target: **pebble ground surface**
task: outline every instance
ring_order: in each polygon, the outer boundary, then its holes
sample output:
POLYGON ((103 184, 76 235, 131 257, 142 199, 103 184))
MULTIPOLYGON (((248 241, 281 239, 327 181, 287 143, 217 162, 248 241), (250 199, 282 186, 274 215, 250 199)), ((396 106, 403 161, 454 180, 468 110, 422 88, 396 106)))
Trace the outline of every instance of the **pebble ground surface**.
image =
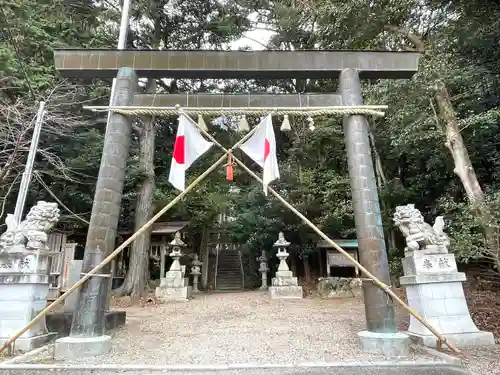
MULTIPOLYGON (((330 299, 306 298, 299 300, 270 300, 266 293, 259 292, 198 294, 192 301, 181 303, 153 304, 120 308, 127 311, 127 325, 112 332, 112 351, 109 355, 91 358, 84 358, 61 362, 43 356, 30 362, 44 364, 100 365, 107 364, 134 365, 213 365, 236 364, 289 364, 309 362, 357 362, 384 361, 388 358, 362 352, 359 347, 357 333, 365 329, 364 306, 360 299, 350 298, 330 299)), ((469 359, 465 367, 474 375, 500 375, 500 345, 493 348, 464 349, 464 353, 469 359)), ((404 360, 435 360, 435 358, 418 351, 404 360)), ((398 327, 403 330, 408 316, 398 309, 398 327)))
MULTIPOLYGON (((199 294, 189 302, 158 304, 153 306, 127 308, 127 325, 113 332, 112 351, 105 359, 106 363, 162 365, 185 364, 269 364, 285 364, 305 362, 317 362, 371 360, 384 360, 381 356, 367 354, 360 351, 356 333, 365 329, 364 307, 360 300, 352 298, 334 299, 305 298, 300 300, 270 300, 267 294, 260 292, 199 294)), ((102 358, 89 358, 84 363, 104 363, 102 358)))
POLYGON ((500 346, 498 343, 495 347, 491 348, 469 348, 462 351, 466 358, 465 363, 465 367, 471 374, 476 375, 500 375, 500 346))

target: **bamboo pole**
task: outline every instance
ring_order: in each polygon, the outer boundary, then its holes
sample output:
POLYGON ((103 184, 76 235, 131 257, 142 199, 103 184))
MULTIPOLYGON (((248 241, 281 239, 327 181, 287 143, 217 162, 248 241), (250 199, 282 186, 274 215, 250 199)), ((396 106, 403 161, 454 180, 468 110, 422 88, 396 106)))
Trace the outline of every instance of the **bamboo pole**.
MULTIPOLYGON (((61 303, 66 297, 77 289, 93 275, 110 262, 133 241, 142 233, 146 230, 163 215, 177 203, 209 174, 225 161, 228 153, 238 146, 250 137, 257 128, 254 128, 229 150, 226 150, 226 154, 222 156, 184 190, 152 218, 117 248, 98 265, 91 270, 69 289, 43 310, 37 315, 23 328, 9 339, 5 343, 0 349, 0 353, 1 353, 30 328, 40 319, 47 314, 49 310, 61 303)), ((209 133, 204 133, 208 136, 213 139, 209 133)))
MULTIPOLYGON (((438 338, 438 344, 446 344, 455 354, 460 354, 461 352, 424 319, 416 312, 412 309, 391 290, 390 287, 385 284, 373 275, 354 258, 332 240, 314 224, 276 192, 276 191, 268 185, 268 190, 282 203, 296 215, 301 219, 322 238, 330 244, 334 248, 350 260, 354 265, 358 267, 361 272, 399 304, 409 313, 413 316, 438 338)), ((260 183, 263 183, 262 179, 249 169, 246 165, 233 155, 233 160, 260 183)), ((205 131, 198 127, 200 131, 216 145, 228 154, 229 150, 226 149, 209 134, 205 131)), ((190 120, 196 125, 197 125, 191 118, 190 120)))

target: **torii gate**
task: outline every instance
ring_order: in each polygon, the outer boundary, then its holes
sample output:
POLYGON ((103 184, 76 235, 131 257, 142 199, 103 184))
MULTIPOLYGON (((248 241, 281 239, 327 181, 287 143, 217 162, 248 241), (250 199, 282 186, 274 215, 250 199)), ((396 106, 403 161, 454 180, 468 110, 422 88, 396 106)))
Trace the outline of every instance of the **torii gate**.
MULTIPOLYGON (((355 106, 363 105, 360 78, 391 79, 410 78, 417 72, 420 54, 411 52, 352 51, 251 51, 206 51, 82 50, 55 50, 55 66, 62 76, 85 78, 118 78, 112 102, 113 106, 171 106, 178 105, 203 107, 239 107, 330 106, 334 105, 355 106), (218 95, 214 94, 138 95, 136 89, 138 77, 156 78, 273 79, 295 78, 324 79, 339 78, 339 94, 272 95, 254 94, 218 95)), ((343 120, 357 236, 361 264, 382 282, 390 285, 389 270, 378 195, 369 141, 367 120, 361 115, 350 115, 343 120)), ((127 117, 113 112, 107 124, 104 147, 85 250, 86 258, 90 261, 82 272, 87 272, 113 250, 120 209, 127 157, 131 140, 131 127, 127 117)), ((367 331, 377 334, 396 333, 394 306, 382 289, 366 280, 363 284, 367 331)), ((97 301, 89 306, 90 301, 100 298, 105 288, 89 281, 82 287, 80 312, 75 315, 72 327, 81 334, 103 332, 101 318, 105 301, 97 301)))
MULTIPOLYGON (((82 279, 40 313, 24 328, 10 339, 0 350, 4 350, 49 310, 81 285, 80 304, 73 318, 70 337, 61 344, 65 346, 62 351, 78 352, 82 355, 100 355, 109 351, 109 336, 104 335, 105 322, 104 315, 108 291, 106 267, 112 259, 137 237, 139 230, 113 252, 125 175, 125 169, 131 141, 131 123, 124 110, 117 111, 112 108, 180 105, 184 104, 187 111, 192 103, 199 107, 268 107, 316 107, 342 105, 348 107, 363 106, 360 78, 385 79, 411 78, 417 72, 420 54, 413 52, 357 51, 208 51, 94 50, 55 50, 55 67, 64 77, 97 78, 117 78, 105 135, 104 146, 86 244, 82 279), (230 78, 237 79, 260 78, 278 79, 289 78, 339 78, 339 94, 320 94, 280 95, 256 94, 216 95, 212 94, 142 95, 136 94, 138 77, 157 78, 230 78)), ((438 338, 438 342, 446 344, 454 351, 458 350, 391 291, 387 257, 378 196, 369 141, 367 121, 363 115, 353 113, 348 111, 343 119, 356 228, 361 264, 351 257, 271 188, 270 192, 333 246, 356 264, 367 277, 363 284, 367 331, 360 338, 364 349, 384 353, 388 347, 401 345, 409 337, 397 334, 394 306, 391 297, 403 306, 438 338)), ((188 187, 149 221, 143 228, 147 228, 189 191, 188 187)), ((192 187, 212 171, 225 159, 225 155, 191 184, 192 187)), ((234 158, 242 168, 259 180, 246 166, 234 158)), ((228 151, 202 130, 205 135, 226 152, 228 151)))

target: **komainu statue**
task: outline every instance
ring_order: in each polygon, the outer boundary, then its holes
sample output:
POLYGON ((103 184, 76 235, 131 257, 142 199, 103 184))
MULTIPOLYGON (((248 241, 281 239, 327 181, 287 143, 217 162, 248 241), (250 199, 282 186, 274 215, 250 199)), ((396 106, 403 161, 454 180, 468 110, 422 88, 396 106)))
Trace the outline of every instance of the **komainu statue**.
POLYGON ((47 250, 48 233, 58 221, 59 217, 59 211, 57 203, 51 203, 43 201, 39 201, 36 205, 31 208, 24 221, 22 221, 18 226, 12 214, 8 214, 5 222, 7 226, 7 230, 0 236, 0 252, 4 252, 13 247, 23 247, 27 250, 33 251, 38 250, 47 250))
POLYGON ((446 252, 449 245, 449 237, 443 231, 445 224, 442 216, 436 217, 434 225, 432 227, 424 221, 423 216, 419 210, 414 207, 414 204, 409 204, 405 206, 397 206, 393 218, 393 220, 405 237, 407 246, 404 251, 433 250, 441 252, 446 252))

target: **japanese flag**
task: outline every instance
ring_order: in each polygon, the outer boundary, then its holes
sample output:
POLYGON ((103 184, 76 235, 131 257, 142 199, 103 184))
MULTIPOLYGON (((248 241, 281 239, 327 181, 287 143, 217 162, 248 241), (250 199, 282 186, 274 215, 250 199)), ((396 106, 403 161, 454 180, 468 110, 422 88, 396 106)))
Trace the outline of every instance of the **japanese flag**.
POLYGON ((169 177, 169 181, 176 189, 183 191, 185 188, 185 172, 193 163, 197 159, 203 154, 212 146, 212 142, 209 142, 203 138, 196 126, 186 115, 181 114, 179 118, 179 123, 175 141, 169 177))
POLYGON ((252 159, 263 168, 263 189, 265 194, 267 195, 267 186, 273 181, 280 178, 280 177, 276 152, 276 143, 271 114, 269 114, 258 126, 258 128, 254 134, 239 148, 243 151, 252 159))

